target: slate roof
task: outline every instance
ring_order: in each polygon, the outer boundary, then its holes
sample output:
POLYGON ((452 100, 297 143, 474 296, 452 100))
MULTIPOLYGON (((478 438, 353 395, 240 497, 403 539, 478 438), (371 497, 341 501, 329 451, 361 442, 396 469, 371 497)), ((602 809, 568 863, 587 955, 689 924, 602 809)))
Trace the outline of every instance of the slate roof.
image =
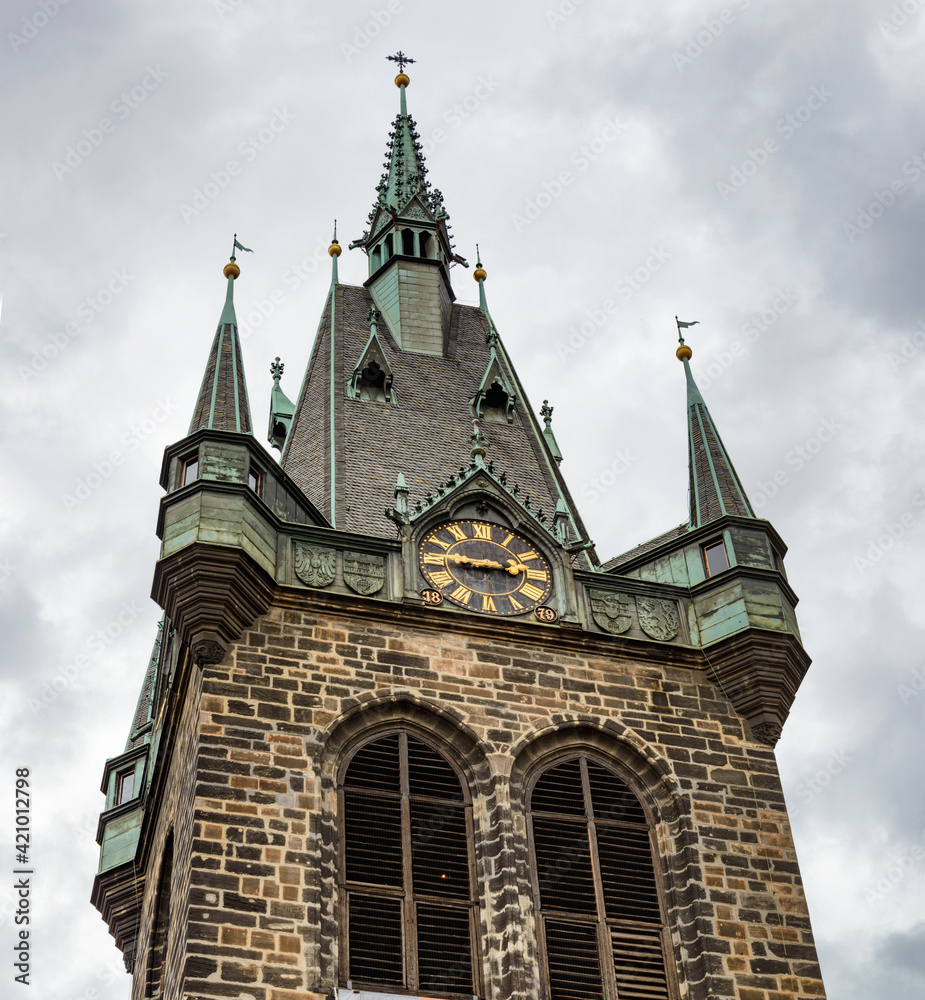
POLYGON ((610 572, 629 562, 638 556, 655 549, 665 542, 682 537, 691 530, 690 524, 681 524, 607 561, 600 567, 603 572, 610 572))
POLYGON ((125 748, 126 752, 150 740, 150 729, 148 725, 153 716, 153 706, 163 643, 166 631, 169 626, 165 615, 159 624, 151 655, 146 670, 128 739, 125 748))
POLYGON ((702 396, 694 380, 688 363, 685 359, 684 364, 687 383, 690 521, 691 527, 699 527, 727 514, 755 518, 754 513, 702 396))
POLYGON ((233 277, 229 276, 225 303, 210 351, 204 375, 189 431, 190 435, 203 428, 250 433, 252 429, 241 348, 233 302, 233 277))
MULTIPOLYGON (((378 324, 379 339, 394 376, 395 404, 350 398, 346 387, 369 337, 368 311, 373 300, 363 287, 336 285, 333 290, 335 362, 333 402, 335 468, 334 527, 384 537, 395 537, 395 526, 383 514, 393 503, 397 475, 403 472, 409 488, 411 504, 427 495, 470 460, 471 403, 489 364, 488 323, 478 307, 453 305, 446 352, 439 356, 400 350, 382 317, 378 324)), ((331 330, 332 300, 329 296, 297 403, 297 408, 281 464, 317 507, 331 515, 331 330)), ((544 510, 550 524, 560 493, 571 511, 576 535, 588 537, 512 366, 506 364, 517 396, 514 423, 481 421, 487 447, 486 460, 520 487, 520 498, 531 495, 534 511, 544 510)))

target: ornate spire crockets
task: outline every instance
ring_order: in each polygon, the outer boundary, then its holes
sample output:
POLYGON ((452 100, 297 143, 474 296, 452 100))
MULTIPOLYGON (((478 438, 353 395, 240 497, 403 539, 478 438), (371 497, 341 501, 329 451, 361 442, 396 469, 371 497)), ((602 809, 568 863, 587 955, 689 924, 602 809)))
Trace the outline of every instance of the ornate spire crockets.
POLYGON ((233 257, 223 270, 227 282, 226 299, 212 345, 189 431, 190 435, 200 429, 212 429, 251 434, 252 427, 241 348, 233 300, 233 285, 241 270, 233 257))
POLYGON ((681 337, 679 324, 679 346, 676 353, 684 366, 687 385, 687 413, 689 460, 690 525, 694 529, 726 515, 756 517, 703 398, 694 380, 689 363, 692 352, 681 337))
MULTIPOLYGON (((361 245, 368 253, 379 243, 384 222, 397 222, 399 217, 412 219, 444 237, 446 263, 455 260, 448 230, 448 217, 440 190, 431 187, 415 120, 407 112, 406 89, 411 80, 404 70, 405 64, 415 62, 400 52, 387 58, 398 63, 401 70, 394 80, 400 92, 400 110, 393 123, 389 138, 383 173, 377 186, 377 198, 367 220, 367 230, 362 237, 350 244, 350 249, 361 245), (411 206, 415 199, 420 207, 411 206)), ((387 255, 381 255, 376 261, 384 263, 388 256, 395 254, 437 258, 438 254, 416 235, 417 247, 403 244, 413 242, 399 233, 399 243, 391 246, 387 255)))

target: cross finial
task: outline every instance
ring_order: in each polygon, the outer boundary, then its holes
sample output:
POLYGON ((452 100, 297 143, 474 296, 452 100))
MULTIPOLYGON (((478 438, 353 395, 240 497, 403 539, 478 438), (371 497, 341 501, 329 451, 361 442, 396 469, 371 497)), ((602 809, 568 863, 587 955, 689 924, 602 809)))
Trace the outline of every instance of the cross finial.
POLYGON ((405 64, 413 64, 415 60, 407 56, 400 50, 394 55, 390 55, 386 57, 389 60, 398 63, 400 73, 404 72, 404 68, 405 64))
POLYGON ((271 362, 270 371, 275 382, 279 382, 284 370, 284 363, 281 362, 279 356, 277 356, 272 364, 271 362))

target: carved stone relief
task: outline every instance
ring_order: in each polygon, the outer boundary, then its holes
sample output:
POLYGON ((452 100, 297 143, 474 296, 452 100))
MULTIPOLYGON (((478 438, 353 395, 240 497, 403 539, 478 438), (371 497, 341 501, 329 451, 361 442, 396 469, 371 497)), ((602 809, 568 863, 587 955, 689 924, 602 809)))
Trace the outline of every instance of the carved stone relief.
POLYGON ((336 551, 327 547, 303 544, 296 542, 295 547, 295 571, 298 578, 309 587, 324 587, 329 585, 334 581, 335 573, 336 551))
POLYGON ((676 602, 674 601, 637 596, 636 601, 638 618, 641 627, 646 634, 655 639, 662 641, 672 640, 679 632, 679 622, 676 602))

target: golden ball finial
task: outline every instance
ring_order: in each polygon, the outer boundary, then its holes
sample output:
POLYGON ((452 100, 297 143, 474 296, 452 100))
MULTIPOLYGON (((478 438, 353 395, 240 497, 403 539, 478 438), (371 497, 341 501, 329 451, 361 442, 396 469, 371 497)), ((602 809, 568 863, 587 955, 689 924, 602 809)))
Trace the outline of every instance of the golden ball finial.
POLYGON ((395 77, 395 85, 398 87, 410 85, 410 79, 407 74, 402 71, 395 77))
POLYGON ((335 239, 328 248, 328 252, 331 257, 338 257, 342 254, 342 249, 338 242, 335 239))
POLYGON ((682 361, 689 360, 692 356, 692 352, 689 346, 685 344, 681 344, 676 351, 677 358, 682 361))
POLYGON ((234 260, 227 262, 223 270, 223 273, 226 278, 231 277, 235 279, 240 275, 240 269, 234 260))
POLYGON ((479 281, 483 281, 487 279, 487 273, 483 267, 478 266, 473 273, 474 280, 479 281))

